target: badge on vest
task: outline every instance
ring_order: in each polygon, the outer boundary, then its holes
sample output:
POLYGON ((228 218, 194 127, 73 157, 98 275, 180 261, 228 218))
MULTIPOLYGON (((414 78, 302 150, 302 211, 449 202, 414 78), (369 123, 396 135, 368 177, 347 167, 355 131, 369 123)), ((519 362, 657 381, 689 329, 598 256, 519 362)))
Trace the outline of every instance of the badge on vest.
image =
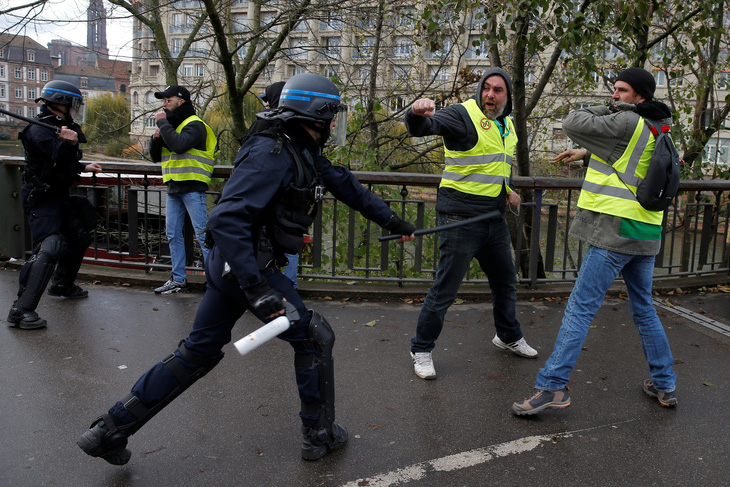
POLYGON ((483 118, 482 120, 481 118, 480 124, 481 128, 485 130, 489 130, 491 127, 491 123, 489 119, 485 118, 483 118))

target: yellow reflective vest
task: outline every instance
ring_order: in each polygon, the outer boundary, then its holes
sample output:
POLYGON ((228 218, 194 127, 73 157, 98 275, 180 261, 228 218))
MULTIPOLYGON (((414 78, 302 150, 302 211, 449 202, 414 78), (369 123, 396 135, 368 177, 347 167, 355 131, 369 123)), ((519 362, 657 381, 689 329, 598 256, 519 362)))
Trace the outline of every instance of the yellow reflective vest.
POLYGON ((207 133, 206 138, 206 149, 203 151, 198 149, 192 148, 185 153, 179 154, 172 152, 166 147, 162 147, 161 157, 161 161, 163 180, 166 183, 171 180, 178 181, 201 181, 209 185, 214 166, 215 150, 217 142, 216 138, 211 128, 196 115, 192 115, 179 124, 175 131, 180 134, 182 129, 191 122, 198 121, 204 124, 207 133))
POLYGON ((517 143, 517 137, 511 119, 505 117, 505 134, 503 138, 495 120, 487 118, 478 106, 476 100, 470 99, 462 104, 466 109, 478 135, 478 140, 474 147, 467 151, 456 151, 445 148, 445 167, 440 186, 447 187, 469 194, 494 197, 499 196, 503 186, 511 193, 508 184, 511 173, 513 156, 517 143))
POLYGON ((644 119, 639 116, 639 120, 626 150, 616 162, 611 164, 592 154, 577 204, 580 208, 646 223, 653 225, 662 225, 663 211, 650 211, 643 208, 636 198, 637 187, 641 182, 646 174, 655 145, 655 140, 649 129, 645 127, 644 119))

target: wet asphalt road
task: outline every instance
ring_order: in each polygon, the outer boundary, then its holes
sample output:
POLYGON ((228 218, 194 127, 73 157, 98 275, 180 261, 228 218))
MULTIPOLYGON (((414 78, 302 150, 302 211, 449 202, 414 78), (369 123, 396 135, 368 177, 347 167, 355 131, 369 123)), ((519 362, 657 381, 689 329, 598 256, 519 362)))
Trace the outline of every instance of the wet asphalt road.
MULTIPOLYGON (((301 461, 297 395, 289 346, 275 339, 243 358, 228 344, 224 361, 130 438, 131 461, 121 468, 85 455, 74 443, 79 435, 116 400, 122 398, 142 372, 171 352, 188 332, 202 294, 156 296, 148 289, 81 283, 91 291, 88 300, 70 301, 44 296, 38 311, 50 324, 45 330, 26 331, 0 326, 2 385, 0 397, 0 486, 492 486, 544 485, 549 486, 730 486, 730 338, 697 324, 704 319, 730 326, 730 294, 694 294, 670 297, 670 302, 697 313, 689 318, 659 308, 675 357, 680 406, 673 410, 664 409, 642 392, 640 383, 648 376, 637 333, 632 324, 626 300, 608 299, 594 322, 572 378, 572 407, 522 419, 511 415, 510 403, 530 394, 536 373, 551 352, 566 300, 519 301, 518 312, 527 341, 541 352, 537 360, 523 359, 494 347, 490 304, 456 304, 447 315, 446 327, 433 355, 439 378, 426 382, 413 375, 408 346, 419 310, 417 304, 373 302, 308 301, 330 321, 336 332, 337 418, 351 432, 347 447, 314 463, 301 461)), ((1 318, 5 318, 16 291, 17 272, 1 270, 0 279, 1 318)), ((261 325, 246 315, 233 330, 234 340, 261 325)))

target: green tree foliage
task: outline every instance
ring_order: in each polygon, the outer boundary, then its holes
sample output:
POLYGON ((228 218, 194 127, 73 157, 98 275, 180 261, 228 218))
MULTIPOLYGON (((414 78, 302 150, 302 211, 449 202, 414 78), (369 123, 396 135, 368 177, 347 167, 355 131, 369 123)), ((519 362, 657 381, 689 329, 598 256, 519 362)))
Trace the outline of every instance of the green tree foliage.
POLYGON ((83 128, 88 140, 88 147, 103 146, 105 154, 112 156, 121 156, 123 150, 129 147, 130 105, 123 95, 107 93, 90 98, 86 103, 86 120, 83 128))

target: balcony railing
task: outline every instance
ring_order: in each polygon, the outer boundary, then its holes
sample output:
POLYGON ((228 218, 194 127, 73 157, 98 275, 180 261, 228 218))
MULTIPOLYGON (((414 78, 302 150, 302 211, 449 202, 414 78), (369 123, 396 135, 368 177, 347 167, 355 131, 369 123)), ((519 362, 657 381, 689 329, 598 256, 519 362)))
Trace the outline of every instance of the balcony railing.
MULTIPOLYGON (((134 268, 148 272, 170 270, 164 219, 165 186, 161 182, 159 165, 146 163, 101 163, 104 172, 97 178, 86 177, 73 191, 87 196, 97 209, 100 219, 85 262, 134 268)), ((325 197, 300 259, 299 273, 302 278, 332 280, 405 283, 427 283, 433 281, 438 255, 438 234, 425 235, 409 243, 378 242, 378 237, 387 232, 331 197, 325 197)), ((511 228, 520 282, 533 288, 555 282, 575 281, 585 250, 584 244, 568 233, 574 214, 582 179, 515 177, 514 182, 523 197, 523 204, 517 209, 508 209, 508 220, 511 228)), ((710 181, 682 181, 676 202, 665 214, 662 248, 656 260, 655 278, 730 273, 730 202, 730 181, 710 181)), ((436 226, 435 204, 439 175, 401 173, 355 172, 360 182, 380 196, 403 218, 422 228, 436 226)), ((14 257, 27 257, 31 251, 18 199, 22 158, 2 158, 5 168, 0 175, 9 189, 4 197, 11 209, 5 218, 20 220, 7 226, 17 230, 0 238, 22 240, 22 254, 14 257)), ((193 241, 191 228, 185 233, 189 272, 201 272, 201 252, 193 241)), ((464 282, 485 283, 486 279, 475 260, 464 282)), ((213 177, 225 181, 233 168, 229 166, 216 166, 213 177)), ((217 193, 209 192, 209 204, 212 209, 217 193)), ((11 245, 4 243, 0 249, 6 256, 11 245)))

